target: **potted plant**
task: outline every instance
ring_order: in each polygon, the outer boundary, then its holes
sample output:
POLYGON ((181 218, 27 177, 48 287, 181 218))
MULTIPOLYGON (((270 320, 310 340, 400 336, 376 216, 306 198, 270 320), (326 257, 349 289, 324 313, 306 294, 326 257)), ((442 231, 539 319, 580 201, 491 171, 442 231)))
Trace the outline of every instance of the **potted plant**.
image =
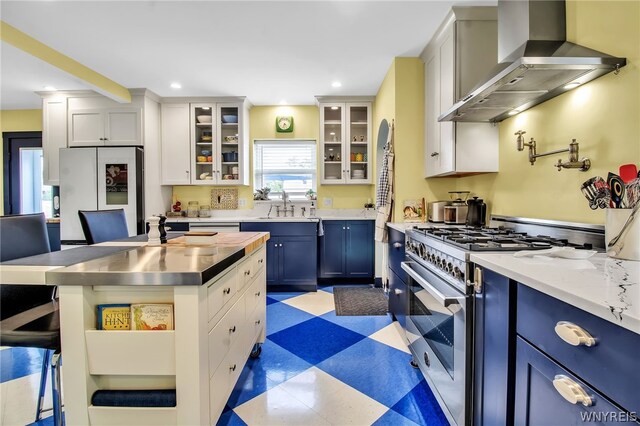
POLYGON ((317 197, 315 191, 311 189, 309 189, 306 193, 305 195, 308 200, 316 200, 317 197))
POLYGON ((254 193, 254 200, 269 200, 269 195, 268 195, 271 190, 271 188, 267 187, 263 187, 265 188, 259 189, 254 193))

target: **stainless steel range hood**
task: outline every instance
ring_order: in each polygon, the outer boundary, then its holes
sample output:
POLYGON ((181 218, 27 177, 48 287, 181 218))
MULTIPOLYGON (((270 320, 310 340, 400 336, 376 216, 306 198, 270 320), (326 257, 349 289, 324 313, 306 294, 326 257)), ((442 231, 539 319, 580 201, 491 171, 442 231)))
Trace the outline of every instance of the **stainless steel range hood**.
POLYGON ((576 87, 626 65, 626 59, 613 57, 566 41, 566 25, 565 2, 552 0, 499 0, 498 5, 498 63, 486 79, 439 117, 437 121, 481 122, 499 122, 511 116, 570 90, 566 86, 571 83, 576 87))

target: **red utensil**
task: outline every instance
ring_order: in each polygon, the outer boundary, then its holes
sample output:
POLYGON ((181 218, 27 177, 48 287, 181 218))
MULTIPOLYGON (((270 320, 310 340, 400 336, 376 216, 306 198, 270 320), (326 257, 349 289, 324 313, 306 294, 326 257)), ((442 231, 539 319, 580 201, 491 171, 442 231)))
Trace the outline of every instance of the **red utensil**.
POLYGON ((622 180, 625 184, 630 182, 638 176, 638 172, 637 168, 635 164, 626 164, 619 167, 619 175, 622 180))

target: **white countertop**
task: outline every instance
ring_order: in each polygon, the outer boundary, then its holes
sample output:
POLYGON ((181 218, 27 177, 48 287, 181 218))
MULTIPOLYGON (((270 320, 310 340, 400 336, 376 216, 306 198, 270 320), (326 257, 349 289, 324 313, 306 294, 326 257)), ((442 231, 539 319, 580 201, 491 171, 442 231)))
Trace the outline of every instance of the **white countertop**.
POLYGON ((586 260, 574 260, 536 256, 529 258, 515 258, 512 253, 497 254, 493 253, 473 253, 469 256, 471 261, 537 290, 620 326, 640 334, 640 262, 615 259, 600 253, 586 260))

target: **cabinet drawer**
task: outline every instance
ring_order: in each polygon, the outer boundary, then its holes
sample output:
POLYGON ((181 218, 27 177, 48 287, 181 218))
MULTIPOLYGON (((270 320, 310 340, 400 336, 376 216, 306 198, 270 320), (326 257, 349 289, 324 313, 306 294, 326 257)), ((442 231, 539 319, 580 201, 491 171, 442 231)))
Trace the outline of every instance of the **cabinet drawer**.
POLYGON ((389 238, 388 242, 389 248, 389 268, 392 270, 406 283, 405 272, 401 268, 400 264, 405 260, 405 234, 394 229, 389 228, 389 238))
POLYGON ((244 299, 245 301, 247 318, 249 318, 255 310, 257 306, 261 303, 266 305, 266 292, 265 288, 264 279, 257 279, 249 288, 246 293, 244 299))
POLYGON ((222 360, 227 354, 232 345, 238 340, 244 328, 248 328, 245 324, 245 309, 244 300, 239 300, 209 333, 208 339, 209 357, 209 367, 210 375, 212 375, 219 365, 222 360))
POLYGON ((234 267, 214 283, 210 285, 207 291, 208 315, 208 319, 211 320, 220 310, 235 294, 237 290, 237 269, 234 267))
POLYGON ((519 284, 517 300, 517 332, 528 341, 629 411, 640 412, 640 393, 637 392, 636 383, 640 382, 640 372, 637 352, 640 347, 640 335, 618 326, 554 298, 519 284), (589 333, 595 340, 595 345, 589 347, 584 345, 574 346, 561 339, 555 330, 556 325, 562 321, 573 323, 589 333))
POLYGON ((253 274, 254 262, 252 258, 246 258, 242 263, 237 266, 238 280, 238 291, 240 291, 251 281, 253 274))
MULTIPOLYGON (((522 425, 579 425, 588 424, 586 420, 588 415, 599 415, 611 413, 620 416, 620 409, 610 402, 602 395, 548 357, 520 338, 517 338, 515 424, 522 425), (581 388, 591 401, 586 406, 579 402, 574 404, 566 400, 559 392, 554 385, 554 380, 560 380, 560 375, 565 377, 561 378, 574 386, 581 388)), ((614 424, 615 422, 602 421, 596 424, 614 424)))
POLYGON ((262 247, 252 255, 251 259, 253 263, 251 270, 251 278, 253 279, 259 272, 264 266, 266 261, 266 248, 262 247))
POLYGON ((222 413, 223 410, 228 398, 230 386, 233 386, 231 379, 233 371, 229 368, 232 364, 228 354, 223 360, 213 375, 210 379, 209 388, 209 397, 210 401, 209 405, 210 409, 210 423, 215 424, 222 413))

